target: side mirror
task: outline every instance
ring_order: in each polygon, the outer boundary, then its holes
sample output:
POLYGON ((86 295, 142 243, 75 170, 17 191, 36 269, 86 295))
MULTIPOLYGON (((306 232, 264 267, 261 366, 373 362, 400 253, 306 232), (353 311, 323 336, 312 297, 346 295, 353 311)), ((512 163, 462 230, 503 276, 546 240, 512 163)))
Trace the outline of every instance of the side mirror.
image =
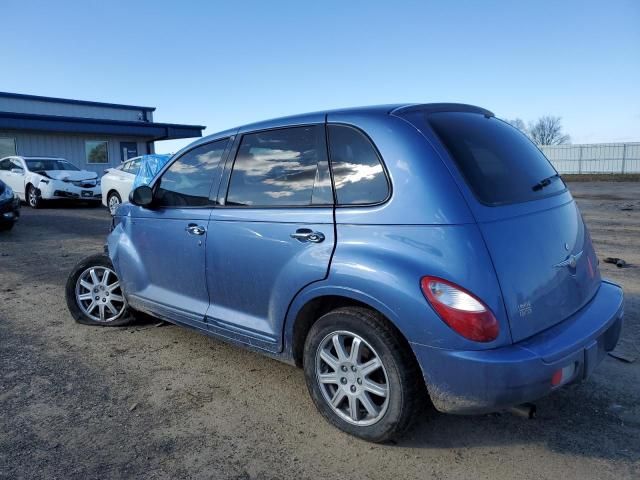
POLYGON ((24 173, 24 169, 20 168, 12 168, 10 171, 13 173, 21 175, 25 174, 24 173))
POLYGON ((129 202, 137 206, 146 207, 150 206, 153 200, 153 190, 149 186, 145 185, 140 185, 131 192, 129 196, 129 202))

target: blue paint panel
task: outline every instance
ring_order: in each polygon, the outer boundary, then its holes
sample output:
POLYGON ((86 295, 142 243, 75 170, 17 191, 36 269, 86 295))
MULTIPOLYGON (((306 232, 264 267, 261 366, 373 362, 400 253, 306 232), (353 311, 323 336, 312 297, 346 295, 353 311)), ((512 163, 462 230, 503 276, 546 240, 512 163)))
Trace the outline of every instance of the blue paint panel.
POLYGON ((236 334, 247 339, 251 344, 271 350, 281 351, 282 328, 288 306, 292 298, 303 288, 326 277, 334 245, 333 208, 252 209, 220 208, 213 211, 209 227, 210 234, 207 239, 207 266, 211 305, 207 314, 215 331, 226 330, 228 335, 236 334), (303 243, 290 237, 298 228, 307 228, 324 233, 325 239, 322 243, 303 243))
POLYGON ((290 310, 285 336, 289 337, 293 329, 292 323, 300 308, 312 298, 325 295, 336 295, 352 298, 374 307, 390 319, 408 340, 439 348, 454 348, 474 350, 494 348, 511 343, 509 327, 496 277, 479 230, 475 224, 452 226, 400 226, 386 227, 367 225, 344 225, 337 223, 337 243, 328 278, 309 287, 296 298, 290 310), (500 324, 500 334, 494 342, 480 343, 467 340, 454 332, 433 311, 420 289, 420 279, 426 275, 437 276, 462 285, 480 298, 490 307, 500 324))

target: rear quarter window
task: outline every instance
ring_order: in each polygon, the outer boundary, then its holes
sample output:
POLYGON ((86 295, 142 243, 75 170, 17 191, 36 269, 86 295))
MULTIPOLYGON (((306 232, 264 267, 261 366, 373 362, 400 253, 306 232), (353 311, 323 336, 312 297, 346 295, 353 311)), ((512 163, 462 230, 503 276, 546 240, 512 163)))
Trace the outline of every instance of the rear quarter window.
POLYGON ((352 127, 344 125, 328 125, 331 165, 338 205, 367 205, 381 203, 389 197, 389 184, 380 158, 374 146, 364 134, 352 127))
POLYGON ((406 118, 421 130, 428 126, 432 129, 445 147, 470 188, 478 200, 487 205, 493 206, 524 202, 544 198, 566 190, 566 186, 548 160, 526 136, 513 127, 495 117, 466 112, 441 112, 435 113, 411 112, 406 114, 406 118))

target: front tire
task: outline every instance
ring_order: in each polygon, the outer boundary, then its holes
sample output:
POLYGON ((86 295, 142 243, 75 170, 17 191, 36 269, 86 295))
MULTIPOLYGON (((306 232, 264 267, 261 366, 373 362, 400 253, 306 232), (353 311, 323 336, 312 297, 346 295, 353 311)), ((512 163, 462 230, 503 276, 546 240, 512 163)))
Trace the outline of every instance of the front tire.
POLYGON ((42 199, 37 189, 33 185, 29 185, 27 191, 27 202, 31 208, 36 209, 41 208, 43 203, 42 199))
POLYGON ((346 307, 329 312, 318 320, 312 327, 306 339, 304 353, 304 368, 306 383, 313 401, 320 412, 331 424, 352 435, 373 442, 383 442, 399 437, 407 428, 417 412, 420 393, 424 393, 423 382, 412 354, 398 332, 380 315, 364 308, 346 307))
POLYGON ((109 257, 103 254, 97 254, 86 258, 74 267, 67 280, 65 291, 67 306, 74 319, 79 323, 89 325, 112 326, 122 326, 130 323, 133 319, 120 285, 120 281, 115 272, 109 257))
POLYGON ((107 202, 108 208, 112 216, 115 215, 117 209, 122 202, 122 200, 120 196, 117 192, 112 192, 108 194, 107 202))

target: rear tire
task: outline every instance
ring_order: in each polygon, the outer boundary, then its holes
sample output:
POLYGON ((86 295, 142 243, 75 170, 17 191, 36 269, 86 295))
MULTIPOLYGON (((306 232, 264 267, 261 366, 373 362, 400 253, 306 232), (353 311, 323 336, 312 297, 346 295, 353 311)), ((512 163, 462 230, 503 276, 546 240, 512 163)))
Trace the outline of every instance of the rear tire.
POLYGON ((128 306, 113 266, 109 257, 103 254, 97 254, 86 258, 76 265, 68 277, 65 290, 65 295, 68 308, 73 318, 79 323, 87 325, 112 326, 122 326, 131 323, 134 319, 128 306))
POLYGON ((116 191, 109 193, 107 200, 107 203, 109 211, 112 216, 116 214, 115 213, 120 204, 122 204, 122 200, 120 196, 116 191))
POLYGON ((306 338, 303 358, 306 383, 313 401, 320 412, 331 424, 350 434, 368 441, 383 442, 399 437, 404 433, 417 413, 421 394, 428 401, 416 361, 408 347, 399 334, 382 316, 368 309, 353 307, 345 307, 327 313, 313 325, 306 338), (380 366, 372 369, 378 359, 380 366))

